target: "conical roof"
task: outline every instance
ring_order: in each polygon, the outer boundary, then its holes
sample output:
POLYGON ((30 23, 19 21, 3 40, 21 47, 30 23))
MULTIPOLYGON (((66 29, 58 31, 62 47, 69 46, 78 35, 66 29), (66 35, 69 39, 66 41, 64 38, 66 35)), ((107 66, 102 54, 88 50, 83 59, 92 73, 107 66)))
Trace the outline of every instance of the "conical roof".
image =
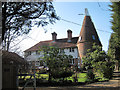
POLYGON ((86 13, 84 18, 81 30, 79 37, 78 43, 89 42, 94 42, 99 45, 101 45, 101 43, 95 28, 90 16, 87 10, 85 8, 85 13, 86 13))
POLYGON ((82 26, 78 41, 77 40, 77 45, 80 58, 81 62, 80 60, 80 66, 82 63, 82 57, 86 56, 87 50, 92 48, 93 43, 95 43, 100 46, 102 46, 102 45, 99 38, 93 23, 87 9, 85 9, 85 15, 82 26))

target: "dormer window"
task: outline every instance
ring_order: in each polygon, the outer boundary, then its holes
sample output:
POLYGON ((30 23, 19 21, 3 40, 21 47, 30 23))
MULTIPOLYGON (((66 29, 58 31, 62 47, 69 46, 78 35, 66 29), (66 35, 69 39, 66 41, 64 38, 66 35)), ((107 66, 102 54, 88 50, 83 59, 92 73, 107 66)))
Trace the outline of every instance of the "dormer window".
POLYGON ((93 35, 92 34, 92 39, 95 40, 95 36, 93 35))
POLYGON ((98 38, 100 42, 100 38, 98 36, 98 38))
POLYGON ((79 39, 79 43, 81 41, 82 37, 80 35, 79 39))

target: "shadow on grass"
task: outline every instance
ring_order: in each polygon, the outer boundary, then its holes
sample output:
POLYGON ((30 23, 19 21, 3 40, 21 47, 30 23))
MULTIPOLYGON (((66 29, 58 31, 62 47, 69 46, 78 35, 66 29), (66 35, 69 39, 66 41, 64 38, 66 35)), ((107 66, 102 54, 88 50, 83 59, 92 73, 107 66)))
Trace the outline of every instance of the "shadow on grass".
MULTIPOLYGON (((54 87, 61 86, 59 87, 66 86, 76 86, 85 85, 87 83, 83 82, 74 82, 76 83, 72 82, 36 82, 36 86, 39 87, 54 87)), ((33 82, 31 82, 26 86, 29 87, 33 87, 33 82)), ((25 82, 21 83, 20 82, 19 86, 22 87, 25 85, 25 82)))
MULTIPOLYGON (((54 81, 48 82, 37 81, 36 84, 37 87, 57 87, 61 86, 59 87, 70 86, 82 86, 93 83, 100 82, 107 82, 105 81, 92 81, 80 82, 76 82, 68 81, 58 82, 54 81)), ((28 83, 27 87, 33 87, 33 82, 29 82, 31 83, 28 83)), ((26 82, 23 82, 18 85, 21 87, 23 87, 24 86, 26 82)), ((108 80, 107 79, 107 81, 108 81, 108 80)))

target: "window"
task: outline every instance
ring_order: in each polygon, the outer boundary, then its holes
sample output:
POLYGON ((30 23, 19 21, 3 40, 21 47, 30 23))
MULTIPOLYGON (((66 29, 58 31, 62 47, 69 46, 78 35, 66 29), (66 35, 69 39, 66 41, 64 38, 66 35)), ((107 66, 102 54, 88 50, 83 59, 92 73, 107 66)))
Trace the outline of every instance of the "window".
POLYGON ((74 52, 74 48, 72 48, 72 52, 74 52))
POLYGON ((92 39, 95 40, 95 36, 93 35, 92 34, 92 39))
POLYGON ((38 62, 37 60, 35 63, 35 66, 39 66, 40 64, 39 60, 38 62))
POLYGON ((60 53, 64 53, 64 49, 60 49, 60 53))
POLYGON ((79 38, 79 42, 82 40, 81 35, 79 38))
POLYGON ((100 42, 100 38, 98 36, 98 38, 100 42))
POLYGON ((29 66, 31 63, 31 61, 29 61, 29 66))
POLYGON ((70 62, 72 64, 76 63, 75 62, 74 59, 70 59, 69 63, 70 62))
POLYGON ((40 51, 37 50, 36 53, 36 55, 40 54, 40 51))
POLYGON ((74 58, 72 61, 72 64, 74 64, 74 58))
POLYGON ((72 63, 72 61, 73 60, 69 59, 69 63, 72 63))
POLYGON ((69 52, 74 52, 74 48, 69 48, 69 52))
POLYGON ((69 50, 70 53, 72 51, 70 47, 69 50))
POLYGON ((30 52, 29 50, 28 55, 31 55, 31 51, 30 52))

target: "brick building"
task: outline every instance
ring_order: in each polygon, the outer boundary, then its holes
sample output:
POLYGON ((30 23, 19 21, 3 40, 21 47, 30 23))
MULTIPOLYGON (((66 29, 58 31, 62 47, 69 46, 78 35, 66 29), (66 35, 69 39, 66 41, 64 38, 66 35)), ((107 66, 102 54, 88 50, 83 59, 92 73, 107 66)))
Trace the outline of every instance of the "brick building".
POLYGON ((38 43, 32 47, 24 51, 25 53, 25 59, 27 59, 30 63, 33 62, 34 62, 36 66, 39 66, 40 64, 38 58, 42 56, 41 55, 37 53, 39 49, 40 46, 56 46, 63 49, 65 53, 65 54, 70 55, 72 55, 74 59, 72 60, 72 64, 74 65, 78 65, 78 69, 81 66, 82 62, 82 57, 85 56, 87 49, 90 49, 91 48, 93 43, 95 42, 97 44, 101 46, 101 42, 100 41, 97 33, 93 23, 89 14, 86 8, 85 11, 85 16, 83 22, 83 23, 80 34, 78 37, 72 37, 72 32, 71 30, 67 30, 67 38, 65 38, 57 39, 57 33, 55 32, 52 33, 52 40, 44 41, 42 41, 38 43))

